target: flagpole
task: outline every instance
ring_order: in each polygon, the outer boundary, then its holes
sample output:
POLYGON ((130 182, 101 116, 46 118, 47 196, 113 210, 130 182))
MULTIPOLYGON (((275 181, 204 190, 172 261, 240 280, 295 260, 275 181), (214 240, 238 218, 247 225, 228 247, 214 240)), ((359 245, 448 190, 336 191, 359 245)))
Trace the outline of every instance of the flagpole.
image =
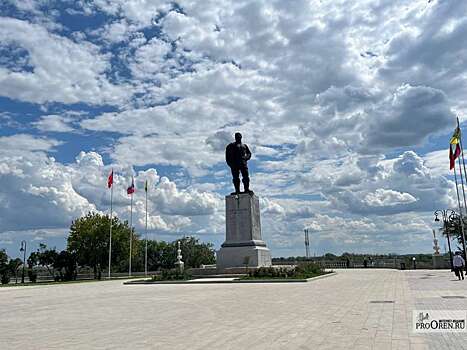
MULTIPOLYGON (((456 186, 456 191, 458 203, 459 213, 461 230, 462 242, 464 253, 465 254, 467 253, 466 250, 465 241, 464 224, 462 210, 460 199, 459 191, 458 186, 457 177, 455 169, 455 163, 454 161, 454 166, 453 171, 454 169, 454 174, 456 186)), ((459 160, 459 164, 460 166, 460 162, 459 160)))
MULTIPOLYGON (((461 155, 463 163, 464 173, 466 177, 466 181, 467 179, 467 173, 465 167, 465 163, 463 151, 462 138, 462 133, 460 129, 460 126, 459 119, 457 116, 457 126, 459 130, 459 139, 461 150, 461 155)), ((467 253, 465 241, 465 234, 463 217, 462 210, 460 213, 461 226, 462 242, 464 253, 464 257, 467 258, 467 253)), ((467 205, 464 185, 464 181, 460 159, 460 157, 459 156, 458 161, 460 174, 461 178, 462 188, 464 203, 464 207, 467 212, 467 205)), ((467 270, 467 266, 465 266, 466 272, 467 270)))
POLYGON ((146 183, 145 191, 146 193, 146 203, 145 207, 146 211, 145 220, 145 276, 147 276, 148 270, 148 257, 147 253, 148 245, 147 226, 148 222, 148 212, 147 208, 148 202, 148 192, 147 181, 146 183))
POLYGON ((131 193, 130 196, 130 238, 129 257, 129 277, 131 277, 132 267, 132 230, 133 232, 132 223, 132 217, 133 199, 133 193, 131 193))
MULTIPOLYGON (((113 182, 110 189, 110 225, 109 244, 109 252, 108 271, 108 277, 110 280, 111 276, 111 264, 112 244, 112 233, 113 205, 113 182)), ((113 169, 112 172, 113 174, 113 169)))
MULTIPOLYGON (((461 164, 460 162, 460 158, 459 156, 458 160, 460 176, 461 176, 461 180, 463 195, 464 203, 464 207, 467 211, 467 203, 465 194, 464 181, 463 177, 461 164)), ((465 164, 463 152, 462 138, 462 134, 460 130, 460 127, 459 120, 457 117, 457 127, 459 130, 459 140, 461 151, 461 156, 463 161, 464 169, 464 174, 466 174, 466 180, 467 178, 467 173, 465 170, 465 164)))

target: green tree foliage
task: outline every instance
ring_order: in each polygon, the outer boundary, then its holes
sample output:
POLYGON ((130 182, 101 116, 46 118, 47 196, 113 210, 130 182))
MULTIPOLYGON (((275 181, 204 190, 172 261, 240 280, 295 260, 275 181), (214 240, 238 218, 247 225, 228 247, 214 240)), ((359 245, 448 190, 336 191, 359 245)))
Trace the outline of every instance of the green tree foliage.
MULTIPOLYGON (((106 215, 91 212, 86 215, 72 222, 70 229, 70 234, 67 241, 67 250, 76 256, 78 263, 82 266, 89 266, 93 268, 95 279, 100 274, 100 270, 108 265, 110 217, 106 215)), ((125 271, 128 267, 128 260, 130 229, 127 222, 122 222, 115 216, 112 220, 112 267, 113 271, 125 271)), ((133 232, 133 256, 137 256, 138 246, 138 236, 133 232)))
MULTIPOLYGON (((64 250, 58 253, 55 248, 49 249, 45 244, 41 243, 37 251, 32 253, 27 260, 31 272, 35 266, 41 266, 46 268, 51 277, 55 280, 67 281, 76 279, 76 271, 77 263, 76 254, 64 250)), ((34 273, 29 274, 31 280, 34 279, 34 273)))
POLYGON ((28 259, 28 263, 31 267, 41 265, 39 266, 45 267, 52 278, 55 278, 55 267, 54 265, 58 255, 58 252, 54 249, 48 249, 46 245, 41 242, 37 251, 31 253, 28 259))
MULTIPOLYGON (((182 258, 185 264, 185 268, 200 267, 201 264, 215 264, 215 252, 211 243, 201 243, 198 238, 190 237, 185 237, 170 243, 162 241, 148 241, 148 271, 154 271, 162 269, 169 269, 173 268, 176 261, 178 245, 178 241, 180 241, 182 258)), ((135 270, 144 271, 145 245, 145 240, 140 240, 137 245, 138 252, 134 262, 135 270)))
POLYGON ((54 263, 54 268, 58 271, 60 280, 65 281, 76 280, 76 275, 77 261, 76 254, 64 250, 57 254, 56 259, 54 263))
MULTIPOLYGON (((183 259, 185 263, 185 267, 197 268, 201 265, 215 264, 215 252, 212 243, 201 243, 197 238, 191 237, 185 237, 180 240, 183 259)), ((176 253, 177 245, 177 240, 171 244, 174 246, 176 253)))
POLYGON ((10 267, 8 263, 9 262, 9 258, 5 251, 6 250, 0 250, 0 281, 2 284, 6 284, 10 282, 11 271, 10 267))
POLYGON ((7 254, 4 249, 1 249, 0 252, 0 266, 3 266, 7 264, 9 259, 7 254))
POLYGON ((22 264, 22 260, 18 258, 14 259, 9 259, 8 255, 6 254, 5 250, 0 250, 0 282, 3 284, 7 284, 9 283, 12 276, 15 276, 16 279, 18 275, 18 269, 22 264))
POLYGON ((19 269, 22 265, 23 261, 19 258, 14 258, 16 259, 11 259, 8 264, 11 274, 15 276, 15 280, 17 281, 19 273, 20 274, 21 274, 21 270, 20 272, 19 269))

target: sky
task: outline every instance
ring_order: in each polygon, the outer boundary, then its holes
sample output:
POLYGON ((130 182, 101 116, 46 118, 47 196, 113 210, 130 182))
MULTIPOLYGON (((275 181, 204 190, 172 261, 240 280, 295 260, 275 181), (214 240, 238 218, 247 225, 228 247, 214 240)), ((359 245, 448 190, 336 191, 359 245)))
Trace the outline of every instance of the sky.
POLYGON ((115 169, 114 212, 121 220, 130 220, 130 200, 125 191, 134 175, 136 186, 133 221, 137 232, 144 236, 145 218, 144 182, 148 179, 148 238, 171 241, 188 234, 219 247, 225 237, 225 196, 233 190, 230 173, 224 159, 224 149, 238 130, 254 155, 249 163, 252 190, 260 197, 262 233, 274 257, 305 254, 303 229, 310 229, 310 253, 432 253, 432 229, 436 229, 433 213, 435 209, 456 208, 455 187, 448 159, 448 143, 458 116, 463 127, 467 108, 467 2, 442 0, 255 1, 233 0, 180 1, 144 0, 3 0, 0 5, 0 248, 18 257, 21 240, 27 240, 30 251, 42 243, 63 250, 71 221, 91 211, 109 214, 110 193, 106 186, 109 171, 115 169))

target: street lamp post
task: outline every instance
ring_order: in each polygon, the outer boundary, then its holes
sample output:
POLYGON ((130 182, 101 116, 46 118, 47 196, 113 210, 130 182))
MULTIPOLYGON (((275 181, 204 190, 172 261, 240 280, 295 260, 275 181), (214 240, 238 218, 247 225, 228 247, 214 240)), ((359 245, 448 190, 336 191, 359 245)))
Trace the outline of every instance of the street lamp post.
POLYGON ((451 247, 450 242, 448 226, 448 215, 449 213, 449 217, 452 213, 456 213, 452 210, 448 210, 444 209, 442 210, 438 210, 434 212, 435 218, 435 222, 439 222, 440 220, 437 215, 441 215, 443 220, 443 225, 444 231, 446 235, 448 245, 449 253, 449 257, 451 270, 453 270, 453 260, 451 247))
POLYGON ((22 239, 21 244, 20 252, 23 252, 23 263, 22 274, 22 278, 21 283, 24 284, 25 276, 26 253, 27 247, 27 243, 24 239, 23 241, 22 239))

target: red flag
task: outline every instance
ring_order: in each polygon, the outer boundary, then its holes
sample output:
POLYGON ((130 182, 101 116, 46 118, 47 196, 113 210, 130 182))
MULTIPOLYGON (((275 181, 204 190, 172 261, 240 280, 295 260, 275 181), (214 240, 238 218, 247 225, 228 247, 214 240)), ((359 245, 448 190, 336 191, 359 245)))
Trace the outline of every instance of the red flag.
POLYGON ((113 184, 113 168, 112 170, 108 177, 108 183, 107 181, 108 187, 109 188, 111 188, 113 184))
POLYGON ((134 193, 135 191, 135 189, 134 180, 132 176, 132 181, 131 185, 127 188, 127 194, 129 195, 134 193))

